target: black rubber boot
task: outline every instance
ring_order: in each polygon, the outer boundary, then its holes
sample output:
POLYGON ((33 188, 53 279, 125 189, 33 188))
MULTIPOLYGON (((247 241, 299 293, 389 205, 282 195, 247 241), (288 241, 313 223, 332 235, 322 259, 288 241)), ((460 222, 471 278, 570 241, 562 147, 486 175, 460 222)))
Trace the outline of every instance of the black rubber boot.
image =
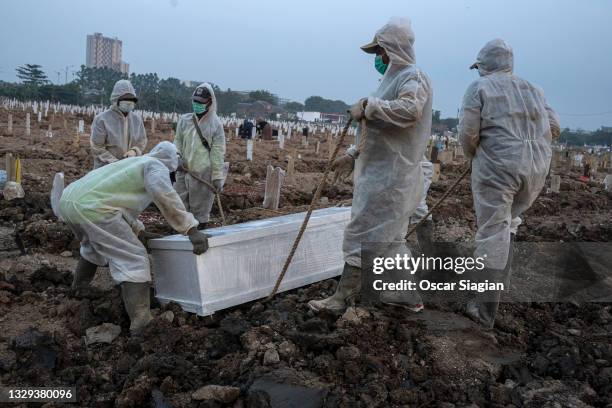
MULTIPOLYGON (((477 296, 466 304, 466 315, 489 330, 493 328, 499 304, 500 296, 500 292, 496 291, 493 295, 489 294, 486 302, 479 299, 483 296, 477 296)), ((497 277, 502 275, 504 271, 496 270, 492 270, 488 269, 488 274, 497 276, 497 277)), ((498 278, 492 278, 498 283, 498 278)))
MULTIPOLYGON (((477 294, 476 297, 469 301, 466 306, 466 315, 475 321, 483 325, 485 328, 492 329, 494 325, 501 295, 501 291, 496 291, 492 294, 477 294)), ((487 276, 490 276, 493 282, 503 282, 506 289, 510 280, 513 257, 513 246, 515 239, 515 234, 511 234, 509 251, 506 266, 503 270, 491 269, 487 269, 487 276)))
POLYGON ((82 292, 87 292, 91 288, 90 284, 94 277, 97 270, 97 265, 90 262, 83 258, 81 258, 78 263, 75 270, 71 287, 71 291, 73 295, 77 296, 82 292))
POLYGON ((427 219, 416 229, 417 241, 421 252, 427 256, 432 256, 433 250, 433 241, 434 225, 433 220, 427 219))
POLYGON ((318 300, 312 300, 307 304, 313 311, 318 312, 325 310, 333 312, 341 312, 345 310, 347 306, 347 301, 349 301, 361 292, 361 268, 355 267, 345 263, 341 278, 334 294, 326 299, 318 300))
POLYGON ((130 330, 131 334, 139 334, 150 322, 153 318, 150 312, 150 298, 149 294, 150 282, 121 282, 122 297, 126 311, 130 319, 130 330))

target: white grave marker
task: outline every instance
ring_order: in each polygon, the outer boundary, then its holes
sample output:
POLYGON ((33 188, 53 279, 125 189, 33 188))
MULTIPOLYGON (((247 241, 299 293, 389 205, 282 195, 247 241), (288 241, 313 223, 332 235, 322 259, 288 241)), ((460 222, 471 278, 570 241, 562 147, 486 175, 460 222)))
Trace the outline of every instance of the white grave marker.
POLYGON ((246 145, 247 149, 247 159, 248 161, 252 161, 253 159, 253 140, 251 139, 247 139, 246 145))

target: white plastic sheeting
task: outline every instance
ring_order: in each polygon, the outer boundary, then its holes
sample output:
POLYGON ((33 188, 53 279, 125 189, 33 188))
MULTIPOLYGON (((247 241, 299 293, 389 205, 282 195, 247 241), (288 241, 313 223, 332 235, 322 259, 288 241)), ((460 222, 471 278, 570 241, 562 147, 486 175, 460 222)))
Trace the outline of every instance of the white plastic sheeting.
MULTIPOLYGON (((210 249, 204 254, 197 256, 192 253, 192 245, 185 236, 175 235, 150 241, 157 298, 162 302, 174 301, 180 304, 184 310, 207 316, 219 310, 255 300, 267 296, 273 287, 304 218, 305 212, 205 230, 212 236, 209 240, 210 249)), ((350 207, 334 207, 314 211, 279 291, 289 290, 339 275, 343 267, 342 240, 344 229, 350 218, 350 207)))

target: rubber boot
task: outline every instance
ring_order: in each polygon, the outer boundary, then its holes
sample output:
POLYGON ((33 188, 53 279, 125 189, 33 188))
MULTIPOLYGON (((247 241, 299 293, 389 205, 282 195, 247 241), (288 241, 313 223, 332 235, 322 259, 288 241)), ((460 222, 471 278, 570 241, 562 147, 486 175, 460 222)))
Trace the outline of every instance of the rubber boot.
POLYGON ((90 284, 94 277, 97 270, 97 265, 90 262, 83 258, 81 258, 77 264, 76 268, 74 273, 73 280, 71 287, 71 291, 73 295, 77 296, 86 292, 91 288, 90 284))
MULTIPOLYGON (((494 327, 496 316, 498 310, 501 292, 496 291, 492 294, 477 294, 475 298, 471 299, 466 306, 466 315, 473 320, 481 324, 486 328, 491 329, 494 327)), ((509 284, 509 280, 511 272, 511 268, 513 259, 513 244, 515 239, 515 235, 511 234, 510 244, 508 258, 506 266, 503 270, 495 269, 487 269, 487 275, 491 277, 494 282, 504 282, 505 288, 509 284)))
POLYGON ((341 312, 345 310, 347 306, 347 301, 359 294, 361 289, 361 268, 355 267, 345 263, 341 278, 334 294, 326 299, 318 300, 311 300, 308 305, 312 311, 319 312, 325 310, 333 312, 341 312))
POLYGON ((427 256, 432 256, 433 250, 433 242, 434 224, 432 219, 428 219, 421 224, 416 230, 417 240, 421 252, 427 256))
MULTIPOLYGON (((490 294, 487 302, 479 300, 479 296, 469 301, 466 306, 466 313, 470 318, 488 329, 492 329, 493 328, 499 304, 500 296, 500 292, 496 291, 493 295, 493 300, 489 300, 491 296, 490 294)), ((488 270, 489 273, 499 276, 504 271, 496 270, 497 271, 488 270)))
POLYGON ((133 334, 138 334, 144 329, 153 318, 150 312, 149 282, 121 282, 122 297, 126 311, 130 319, 130 332, 133 334))

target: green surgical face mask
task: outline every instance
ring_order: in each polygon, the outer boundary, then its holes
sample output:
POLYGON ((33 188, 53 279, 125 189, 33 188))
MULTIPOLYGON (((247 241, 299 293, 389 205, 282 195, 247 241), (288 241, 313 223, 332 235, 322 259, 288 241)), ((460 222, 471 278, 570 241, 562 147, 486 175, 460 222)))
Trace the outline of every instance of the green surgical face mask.
POLYGON ((194 113, 198 114, 202 114, 206 112, 207 110, 207 105, 203 104, 198 102, 192 101, 192 108, 194 113))
POLYGON ((388 66, 389 65, 384 63, 381 55, 376 55, 375 60, 375 69, 382 75, 384 75, 388 67, 388 66))

